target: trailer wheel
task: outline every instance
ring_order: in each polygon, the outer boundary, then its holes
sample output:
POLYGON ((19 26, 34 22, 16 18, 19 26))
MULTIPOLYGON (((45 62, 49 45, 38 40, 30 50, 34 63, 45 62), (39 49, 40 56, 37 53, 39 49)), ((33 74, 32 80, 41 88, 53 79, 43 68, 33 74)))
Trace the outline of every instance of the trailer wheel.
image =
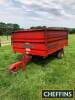
POLYGON ((64 57, 64 50, 62 49, 58 51, 57 54, 57 58, 60 59, 64 57))

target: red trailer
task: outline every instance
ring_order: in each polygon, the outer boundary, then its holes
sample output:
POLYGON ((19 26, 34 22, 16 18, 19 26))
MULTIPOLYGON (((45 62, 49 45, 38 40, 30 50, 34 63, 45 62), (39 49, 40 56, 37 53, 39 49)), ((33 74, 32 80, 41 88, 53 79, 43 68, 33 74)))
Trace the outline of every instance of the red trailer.
MULTIPOLYGON (((14 53, 21 53, 25 55, 26 55, 23 60, 23 62, 25 63, 24 61, 27 61, 25 60, 29 61, 29 56, 35 56, 48 57, 48 55, 55 53, 56 53, 58 58, 62 58, 64 56, 64 52, 63 48, 68 45, 68 30, 65 28, 47 28, 45 29, 33 29, 25 30, 17 31, 12 34, 12 46, 14 53)), ((12 67, 11 68, 12 70, 12 67)))

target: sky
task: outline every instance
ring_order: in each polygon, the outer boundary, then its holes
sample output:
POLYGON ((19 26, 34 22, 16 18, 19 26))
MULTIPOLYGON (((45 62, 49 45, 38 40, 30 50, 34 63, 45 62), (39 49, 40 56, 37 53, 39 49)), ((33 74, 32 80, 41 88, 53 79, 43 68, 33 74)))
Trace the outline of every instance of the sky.
POLYGON ((16 23, 20 25, 22 27, 27 28, 33 26, 37 26, 42 25, 40 26, 56 27, 71 27, 71 28, 73 27, 74 29, 75 25, 75 0, 0 0, 0 22, 11 23, 16 23))

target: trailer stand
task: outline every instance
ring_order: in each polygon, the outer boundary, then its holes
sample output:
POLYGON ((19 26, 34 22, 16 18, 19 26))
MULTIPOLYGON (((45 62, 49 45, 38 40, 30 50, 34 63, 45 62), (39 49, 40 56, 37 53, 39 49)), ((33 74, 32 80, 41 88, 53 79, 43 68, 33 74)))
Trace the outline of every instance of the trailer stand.
POLYGON ((31 57, 28 55, 24 55, 22 61, 17 62, 13 64, 9 67, 9 72, 17 72, 19 69, 21 67, 23 71, 27 69, 26 68, 27 63, 31 61, 31 57))

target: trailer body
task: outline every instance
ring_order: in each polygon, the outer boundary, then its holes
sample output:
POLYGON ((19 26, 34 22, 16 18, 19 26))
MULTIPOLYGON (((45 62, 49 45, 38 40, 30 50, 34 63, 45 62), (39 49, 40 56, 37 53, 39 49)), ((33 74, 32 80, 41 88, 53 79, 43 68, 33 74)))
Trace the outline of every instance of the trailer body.
POLYGON ((14 32, 13 31, 11 42, 12 42, 12 46, 13 50, 15 53, 19 53, 31 55, 33 56, 33 55, 37 56, 46 57, 51 54, 56 52, 60 50, 66 46, 68 45, 68 33, 67 29, 57 28, 51 28, 47 29, 36 29, 22 30, 14 32))

